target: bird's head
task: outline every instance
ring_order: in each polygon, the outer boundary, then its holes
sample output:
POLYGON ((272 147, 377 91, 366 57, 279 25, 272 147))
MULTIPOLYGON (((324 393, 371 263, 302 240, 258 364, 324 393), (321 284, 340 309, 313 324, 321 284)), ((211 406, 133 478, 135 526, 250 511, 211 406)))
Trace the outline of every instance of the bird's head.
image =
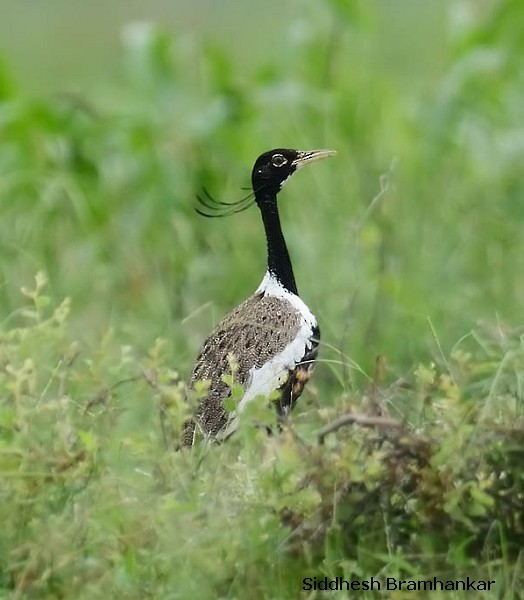
POLYGON ((252 185, 255 196, 275 196, 291 176, 299 169, 313 162, 336 154, 336 151, 323 149, 310 151, 302 151, 291 149, 274 149, 263 154, 258 157, 253 168, 252 175, 252 185))
POLYGON ((302 151, 290 149, 275 149, 258 156, 252 171, 252 184, 253 190, 246 196, 236 201, 223 201, 215 199, 204 187, 202 195, 197 195, 199 206, 194 209, 201 215, 207 217, 225 217, 246 210, 256 201, 261 209, 268 204, 272 205, 276 196, 282 187, 295 171, 306 165, 318 160, 334 155, 336 151, 323 149, 310 151, 302 151))

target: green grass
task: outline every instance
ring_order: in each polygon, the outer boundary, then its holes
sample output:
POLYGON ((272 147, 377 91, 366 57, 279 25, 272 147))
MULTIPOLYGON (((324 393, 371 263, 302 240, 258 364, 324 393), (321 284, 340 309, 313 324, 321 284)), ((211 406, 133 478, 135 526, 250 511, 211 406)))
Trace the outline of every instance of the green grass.
POLYGON ((377 3, 306 2, 274 54, 250 67, 218 44, 148 28, 128 38, 117 80, 101 80, 93 90, 34 98, 18 88, 8 66, 0 65, 0 308, 0 598, 322 598, 320 593, 302 591, 303 577, 496 579, 495 594, 464 592, 466 598, 515 598, 523 582, 521 549, 524 541, 523 399, 524 210, 522 101, 524 18, 517 1, 495 3, 477 15, 466 1, 440 8, 432 35, 423 15, 404 9, 405 21, 377 3), (183 387, 199 344, 221 316, 255 289, 265 270, 264 239, 256 208, 225 220, 205 221, 193 213, 194 196, 204 186, 221 198, 235 199, 248 182, 252 161, 262 151, 279 146, 336 148, 337 157, 298 174, 281 195, 282 218, 301 294, 319 318, 323 339, 318 367, 285 433, 269 438, 250 423, 272 417, 256 407, 229 443, 182 454, 170 451, 187 412, 183 387), (379 409, 404 424, 400 427, 344 427, 318 442, 318 431, 346 412, 371 413, 379 409), (420 29, 411 48, 402 23, 420 29), (386 57, 381 44, 397 50, 386 57))

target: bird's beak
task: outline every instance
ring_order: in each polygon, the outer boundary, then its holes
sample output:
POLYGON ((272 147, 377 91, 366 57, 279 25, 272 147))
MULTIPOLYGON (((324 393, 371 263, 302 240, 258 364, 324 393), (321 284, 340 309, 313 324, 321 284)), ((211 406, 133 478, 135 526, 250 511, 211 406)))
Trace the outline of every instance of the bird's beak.
POLYGON ((326 149, 319 149, 321 150, 306 151, 302 151, 298 152, 297 158, 293 161, 292 165, 299 169, 304 166, 313 162, 319 160, 335 155, 337 151, 326 149))

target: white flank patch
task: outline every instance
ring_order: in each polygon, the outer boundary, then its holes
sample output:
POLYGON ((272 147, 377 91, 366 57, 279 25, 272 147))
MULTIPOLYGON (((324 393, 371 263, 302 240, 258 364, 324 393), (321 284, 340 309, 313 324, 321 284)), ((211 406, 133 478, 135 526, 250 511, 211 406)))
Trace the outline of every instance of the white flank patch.
POLYGON ((259 396, 267 397, 281 385, 289 370, 293 370, 312 346, 310 339, 313 334, 313 329, 317 324, 316 319, 304 302, 297 295, 286 290, 270 272, 266 272, 265 277, 255 293, 282 299, 290 303, 301 315, 301 324, 297 334, 284 349, 269 361, 259 368, 252 367, 246 390, 235 411, 230 414, 230 420, 227 426, 218 437, 222 439, 226 438, 238 427, 238 414, 244 409, 247 404, 259 396))

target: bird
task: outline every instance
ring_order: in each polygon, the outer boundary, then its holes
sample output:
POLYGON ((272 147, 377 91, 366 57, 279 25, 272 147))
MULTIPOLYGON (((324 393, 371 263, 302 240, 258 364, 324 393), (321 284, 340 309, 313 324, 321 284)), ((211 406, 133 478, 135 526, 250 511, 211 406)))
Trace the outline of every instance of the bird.
POLYGON ((252 190, 249 195, 234 202, 217 201, 204 189, 205 196, 197 196, 201 205, 196 211, 206 217, 226 216, 245 210, 255 202, 260 211, 267 241, 267 267, 264 277, 255 292, 223 318, 203 343, 198 353, 189 381, 189 390, 195 390, 199 382, 204 382, 199 404, 191 417, 183 423, 181 447, 193 446, 197 441, 224 441, 238 428, 239 415, 248 403, 271 396, 275 405, 278 423, 282 423, 294 407, 311 375, 318 352, 320 331, 316 318, 299 295, 289 254, 280 221, 277 196, 292 175, 304 166, 336 154, 333 150, 324 149, 308 151, 279 148, 261 154, 255 161, 251 176, 252 190), (235 383, 240 384, 242 393, 234 407, 226 405, 232 394, 232 374, 235 383))

